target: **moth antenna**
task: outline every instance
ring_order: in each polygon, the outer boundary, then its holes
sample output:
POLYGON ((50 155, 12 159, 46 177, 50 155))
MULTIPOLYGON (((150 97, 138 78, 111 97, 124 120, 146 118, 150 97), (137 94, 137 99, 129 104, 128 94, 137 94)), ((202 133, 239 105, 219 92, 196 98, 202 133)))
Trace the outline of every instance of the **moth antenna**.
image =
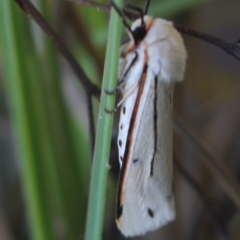
POLYGON ((133 10, 134 10, 140 14, 141 20, 141 25, 144 26, 144 13, 142 9, 131 5, 127 5, 127 8, 129 8, 133 10))
POLYGON ((144 16, 145 15, 147 15, 150 2, 150 0, 147 0, 145 6, 144 16))
POLYGON ((133 33, 130 27, 126 21, 126 19, 123 13, 118 7, 115 3, 116 2, 112 1, 110 3, 113 8, 114 8, 121 18, 123 23, 125 27, 132 35, 133 37, 133 33))

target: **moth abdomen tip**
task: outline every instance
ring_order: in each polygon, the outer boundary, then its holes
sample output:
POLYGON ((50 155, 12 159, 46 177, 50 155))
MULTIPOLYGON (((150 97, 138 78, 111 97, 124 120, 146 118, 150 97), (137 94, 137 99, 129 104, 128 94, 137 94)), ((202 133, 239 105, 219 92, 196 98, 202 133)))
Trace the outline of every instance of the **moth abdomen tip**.
POLYGON ((121 217, 123 209, 123 205, 118 205, 117 208, 117 214, 116 218, 117 220, 121 217))

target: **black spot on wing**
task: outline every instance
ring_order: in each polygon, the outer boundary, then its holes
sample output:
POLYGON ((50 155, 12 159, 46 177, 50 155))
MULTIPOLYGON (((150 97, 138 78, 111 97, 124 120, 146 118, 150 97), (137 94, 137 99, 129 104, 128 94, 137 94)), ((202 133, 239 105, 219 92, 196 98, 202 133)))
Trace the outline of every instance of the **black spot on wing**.
POLYGON ((122 141, 120 139, 119 141, 119 145, 121 148, 122 144, 122 141))
POLYGON ((139 160, 140 159, 135 159, 134 158, 133 163, 137 163, 139 160))
POLYGON ((123 157, 121 156, 120 155, 120 160, 123 161, 123 157))
POLYGON ((126 107, 124 105, 123 109, 123 113, 124 115, 126 111, 126 107))
POLYGON ((123 128, 123 124, 121 124, 120 127, 121 131, 123 128))
POLYGON ((152 211, 149 207, 148 209, 148 214, 152 219, 154 216, 154 214, 153 209, 152 211))

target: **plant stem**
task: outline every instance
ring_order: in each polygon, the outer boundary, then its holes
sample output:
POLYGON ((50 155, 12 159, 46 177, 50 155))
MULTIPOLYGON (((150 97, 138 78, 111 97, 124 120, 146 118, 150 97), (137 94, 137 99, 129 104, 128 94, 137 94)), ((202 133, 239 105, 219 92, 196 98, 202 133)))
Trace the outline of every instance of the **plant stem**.
MULTIPOLYGON (((100 240, 102 232, 104 214, 106 193, 108 162, 110 149, 113 119, 113 115, 105 113, 105 109, 113 109, 115 102, 115 95, 106 95, 104 91, 106 90, 111 91, 116 87, 117 71, 117 63, 118 63, 121 28, 121 20, 113 8, 110 15, 109 31, 108 34, 107 49, 104 72, 102 89, 99 113, 95 147, 92 170, 90 192, 85 239, 88 240, 100 240)), ((116 0, 115 3, 121 8, 122 0, 116 0)))

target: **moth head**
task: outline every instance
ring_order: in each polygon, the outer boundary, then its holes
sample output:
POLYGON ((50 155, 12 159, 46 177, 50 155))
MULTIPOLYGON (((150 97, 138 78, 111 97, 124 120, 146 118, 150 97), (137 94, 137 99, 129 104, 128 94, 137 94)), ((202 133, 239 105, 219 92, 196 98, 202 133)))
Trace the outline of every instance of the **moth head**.
POLYGON ((133 22, 131 29, 131 34, 130 36, 132 40, 133 40, 135 45, 137 45, 141 43, 142 40, 146 44, 152 44, 153 42, 160 41, 168 40, 169 35, 171 35, 173 27, 172 23, 166 20, 159 18, 155 19, 147 15, 145 15, 143 19, 140 18, 133 22))
POLYGON ((133 40, 135 44, 137 44, 142 41, 145 37, 147 33, 147 32, 151 25, 153 21, 153 18, 149 16, 144 16, 143 20, 142 18, 138 19, 134 22, 133 23, 131 27, 131 37, 133 40))

